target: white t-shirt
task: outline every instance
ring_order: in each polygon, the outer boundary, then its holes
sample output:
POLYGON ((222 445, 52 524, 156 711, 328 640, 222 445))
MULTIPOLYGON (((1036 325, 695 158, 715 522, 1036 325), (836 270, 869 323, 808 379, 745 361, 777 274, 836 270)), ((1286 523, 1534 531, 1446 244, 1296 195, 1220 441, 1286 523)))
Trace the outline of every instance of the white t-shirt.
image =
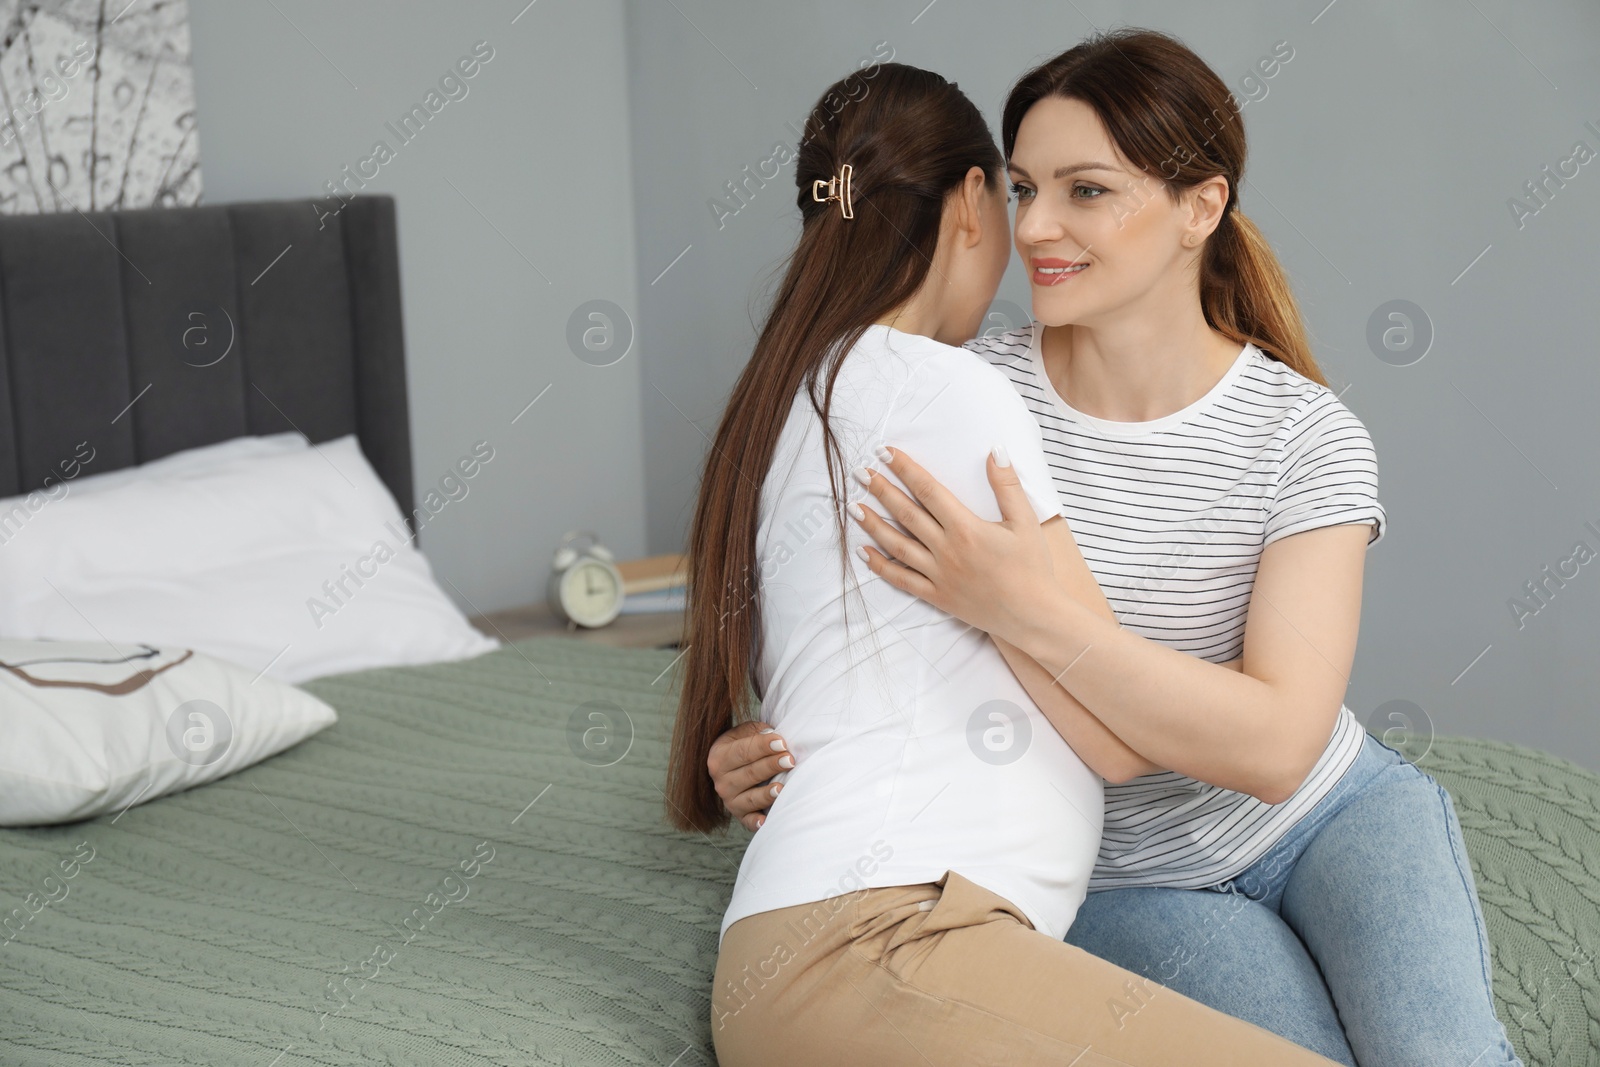
MULTIPOLYGON (((1065 517, 1089 567, 1124 628, 1215 663, 1242 655, 1246 615, 1262 549, 1279 538, 1323 526, 1370 522, 1369 547, 1383 537, 1387 517, 1377 498, 1377 462, 1372 442, 1363 424, 1332 392, 1248 343, 1214 388, 1179 412, 1144 422, 1109 422, 1075 410, 1057 394, 1044 370, 1038 332, 1033 325, 967 343, 1008 377, 1037 420, 1065 517)), ((1105 786, 1104 838, 1090 890, 1129 886, 1200 887, 1232 878, 1265 853, 1336 784, 1358 755, 1366 733, 1349 709, 1342 706, 1323 754, 1296 794, 1277 806, 1170 771, 1105 786)))
MULTIPOLYGON (((1085 896, 1101 832, 1104 781, 1083 763, 1039 711, 986 634, 876 578, 854 551, 870 540, 856 523, 846 520, 848 555, 842 561, 820 422, 804 387, 795 397, 763 488, 758 543, 763 652, 754 677, 764 716, 786 738, 798 764, 745 853, 722 930, 746 915, 836 897, 857 889, 932 882, 952 870, 1014 903, 1038 930, 1062 938, 1085 896)), ((1005 446, 1038 520, 1060 514, 1037 425, 1004 376, 975 354, 884 326, 872 326, 841 362, 829 417, 849 470, 866 464, 899 483, 872 452, 881 443, 905 450, 974 512, 991 521, 1001 517, 986 475, 986 455, 996 443, 1005 446)), ((876 501, 847 476, 847 500, 876 501)))

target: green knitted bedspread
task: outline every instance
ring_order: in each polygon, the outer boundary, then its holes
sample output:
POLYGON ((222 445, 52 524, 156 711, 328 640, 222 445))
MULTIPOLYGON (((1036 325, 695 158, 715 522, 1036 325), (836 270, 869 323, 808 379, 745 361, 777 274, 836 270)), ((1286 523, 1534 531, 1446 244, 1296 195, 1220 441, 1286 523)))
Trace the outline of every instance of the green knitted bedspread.
MULTIPOLYGON (((744 833, 710 838, 665 829, 660 791, 671 712, 674 652, 618 651, 559 638, 528 641, 467 663, 376 671, 319 680, 306 687, 339 708, 339 724, 287 753, 215 783, 91 821, 47 829, 0 831, 0 912, 14 916, 0 946, 0 1064, 417 1065, 619 1064, 682 1067, 711 1063, 708 996, 719 921, 738 866, 744 833)), ((1456 798, 1493 940, 1498 1008, 1527 1064, 1600 1065, 1600 778, 1544 754, 1491 742, 1438 739, 1421 762, 1456 798)))

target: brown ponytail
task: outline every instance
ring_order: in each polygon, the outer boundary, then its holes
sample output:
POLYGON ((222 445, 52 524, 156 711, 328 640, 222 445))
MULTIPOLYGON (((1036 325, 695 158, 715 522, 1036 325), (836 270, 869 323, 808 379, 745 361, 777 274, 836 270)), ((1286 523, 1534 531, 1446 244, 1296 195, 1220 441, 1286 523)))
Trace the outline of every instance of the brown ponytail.
POLYGON ((1259 229, 1237 207, 1247 152, 1239 103, 1216 73, 1180 40, 1158 31, 1127 28, 1100 33, 1023 75, 1010 93, 1003 113, 1002 144, 1009 159, 1024 115, 1040 100, 1055 97, 1079 99, 1092 108, 1123 155, 1166 188, 1171 197, 1219 174, 1228 180, 1229 198, 1220 224, 1208 239, 1201 258, 1200 297, 1208 325, 1240 344, 1248 341, 1312 381, 1328 384, 1312 353, 1287 276, 1259 229))
POLYGON ((992 190, 1002 181, 1003 160, 981 115, 956 85, 931 72, 902 64, 884 63, 871 75, 856 73, 830 86, 810 115, 796 161, 797 201, 802 218, 801 234, 749 362, 736 383, 709 451, 690 532, 682 681, 665 791, 668 820, 679 829, 704 831, 726 825, 728 819, 706 770, 710 746, 722 732, 750 715, 754 666, 760 661, 762 563, 756 551, 762 487, 792 405, 803 387, 822 421, 843 573, 845 470, 843 453, 827 421, 832 391, 842 359, 869 326, 911 298, 927 277, 937 245, 945 201, 975 165, 983 169, 992 190), (813 182, 832 179, 846 163, 852 167, 853 218, 844 218, 839 201, 813 200, 813 182))

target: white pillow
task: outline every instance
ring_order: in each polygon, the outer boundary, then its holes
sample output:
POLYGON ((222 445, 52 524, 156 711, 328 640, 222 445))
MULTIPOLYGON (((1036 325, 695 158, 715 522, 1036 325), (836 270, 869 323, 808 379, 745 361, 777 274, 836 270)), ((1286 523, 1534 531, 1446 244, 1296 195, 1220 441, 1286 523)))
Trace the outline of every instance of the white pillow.
POLYGON ((141 465, 95 473, 94 459, 80 460, 82 473, 65 483, 69 493, 93 492, 134 482, 176 475, 255 456, 273 455, 309 449, 310 445, 306 438, 296 430, 278 434, 236 437, 222 442, 180 451, 141 465))
POLYGON ((219 778, 278 753, 337 721, 334 708, 303 691, 189 650, 136 644, 0 641, 0 795, 0 826, 22 826, 65 822, 103 814, 219 778))
POLYGON ((0 546, 8 543, 40 509, 71 495, 112 488, 132 482, 169 476, 255 455, 269 455, 310 448, 307 438, 295 431, 273 435, 237 437, 223 442, 173 453, 146 464, 92 473, 99 453, 88 440, 76 444, 73 455, 59 460, 56 472, 46 478, 44 487, 25 495, 0 499, 0 546))
MULTIPOLYGON (((0 549, 0 638, 140 642, 191 648, 291 682, 359 669, 467 658, 494 650, 500 643, 477 632, 437 585, 424 558, 412 544, 398 508, 350 435, 315 447, 201 465, 174 463, 167 473, 53 500, 34 512, 0 549)), ((0 517, 17 501, 0 501, 0 517)))

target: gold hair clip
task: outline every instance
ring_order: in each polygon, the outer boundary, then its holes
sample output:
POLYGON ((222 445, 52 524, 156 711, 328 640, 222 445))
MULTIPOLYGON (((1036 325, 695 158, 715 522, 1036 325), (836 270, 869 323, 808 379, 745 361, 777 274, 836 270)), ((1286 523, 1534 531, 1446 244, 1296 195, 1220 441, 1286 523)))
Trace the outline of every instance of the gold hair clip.
POLYGON ((848 219, 853 218, 853 205, 851 183, 853 169, 851 165, 845 163, 842 167, 839 175, 827 180, 818 179, 813 182, 813 200, 819 202, 840 201, 842 217, 848 219), (820 195, 822 187, 826 187, 828 196, 820 195))

